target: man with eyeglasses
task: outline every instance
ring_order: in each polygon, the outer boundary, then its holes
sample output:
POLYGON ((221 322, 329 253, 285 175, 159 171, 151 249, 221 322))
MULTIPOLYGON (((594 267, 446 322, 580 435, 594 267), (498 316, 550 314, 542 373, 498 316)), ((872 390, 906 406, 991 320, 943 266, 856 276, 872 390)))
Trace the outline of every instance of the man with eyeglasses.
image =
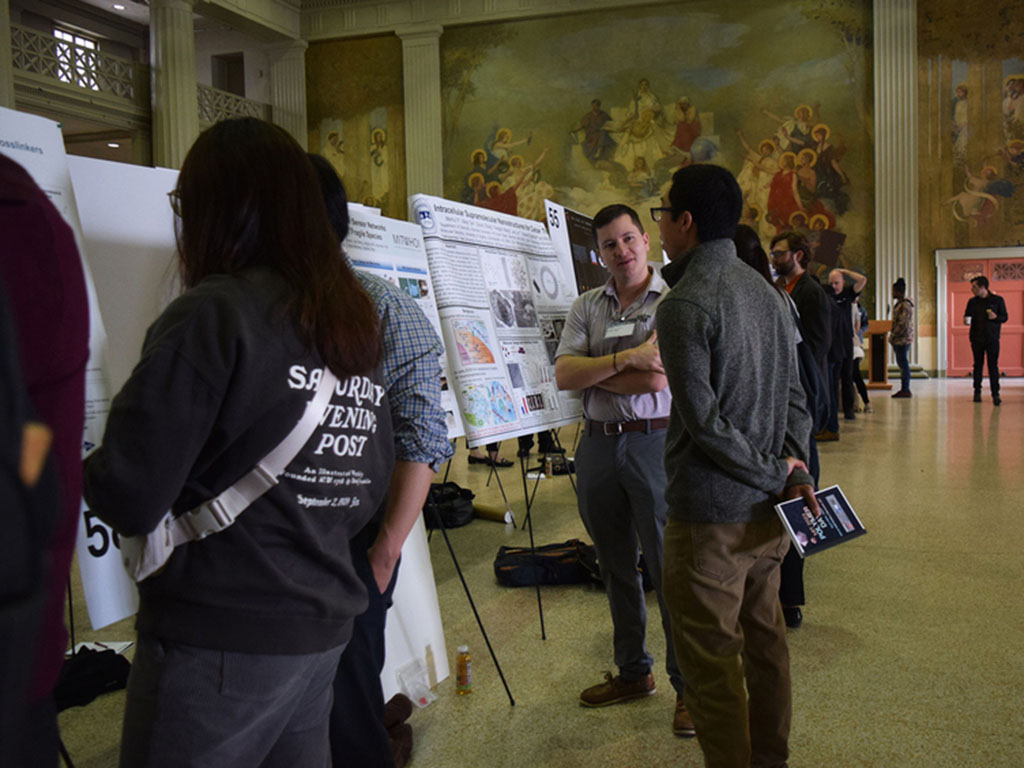
POLYGON ((686 678, 685 697, 708 768, 782 768, 787 764, 791 710, 791 684, 784 622, 778 599, 779 567, 790 542, 772 506, 781 498, 803 498, 813 514, 818 511, 805 463, 811 423, 799 374, 793 317, 782 295, 737 257, 733 239, 743 201, 737 182, 726 169, 712 165, 692 165, 675 172, 659 223, 662 244, 671 261, 682 263, 680 279, 657 307, 656 324, 666 376, 674 394, 666 443, 668 521, 665 532, 664 583, 679 663, 686 678))
POLYGON ((637 564, 638 542, 658 598, 666 644, 666 670, 677 695, 672 728, 677 736, 692 737, 695 729, 682 699, 684 682, 675 660, 668 612, 662 596, 663 531, 666 520, 664 449, 671 399, 664 375, 654 324, 655 309, 669 286, 648 263, 649 240, 634 209, 620 204, 605 207, 595 215, 592 226, 601 256, 612 277, 605 284, 581 295, 571 306, 556 353, 556 381, 560 389, 582 390, 585 427, 575 457, 580 515, 595 546, 612 617, 614 658, 619 674, 606 673, 606 680, 581 692, 581 705, 595 708, 654 695, 653 659, 645 647, 646 603, 637 564))
POLYGON ((771 241, 770 259, 776 272, 784 283, 783 287, 789 294, 796 305, 805 334, 803 339, 811 351, 824 381, 828 381, 828 352, 832 343, 833 307, 823 286, 807 269, 810 259, 810 248, 805 238, 798 233, 790 231, 777 234, 771 241))
MULTIPOLYGON (((828 355, 832 340, 833 315, 836 309, 820 282, 806 270, 810 257, 809 245, 801 234, 790 231, 778 234, 771 241, 770 257, 783 288, 788 292, 797 308, 803 330, 803 340, 811 352, 818 367, 822 382, 828 382, 828 355)), ((787 626, 793 629, 800 628, 803 620, 802 608, 806 603, 803 574, 804 561, 792 547, 781 565, 779 596, 787 626)), ((820 478, 820 472, 816 437, 812 434, 809 440, 808 457, 808 469, 816 488, 820 478)), ((831 431, 827 427, 818 437, 824 440, 838 440, 838 431, 831 431)), ((830 420, 836 414, 830 401, 829 408, 830 420)))

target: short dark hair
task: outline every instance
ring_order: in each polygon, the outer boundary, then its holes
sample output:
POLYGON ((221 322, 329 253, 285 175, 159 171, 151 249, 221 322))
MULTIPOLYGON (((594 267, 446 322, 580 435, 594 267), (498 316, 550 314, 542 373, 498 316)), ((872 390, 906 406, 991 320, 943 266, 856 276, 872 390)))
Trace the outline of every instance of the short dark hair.
POLYGON ((894 283, 892 287, 894 292, 899 294, 901 297, 905 296, 906 290, 906 283, 904 277, 899 277, 894 283))
POLYGON ((689 211, 697 226, 697 235, 701 242, 717 239, 732 239, 742 212, 742 194, 733 175, 723 167, 707 164, 695 164, 675 171, 668 197, 672 212, 672 221, 676 220, 685 211, 689 211))
POLYGON ((324 157, 309 152, 309 158, 317 175, 326 206, 328 217, 332 226, 340 241, 344 241, 349 230, 349 219, 347 194, 342 181, 333 167, 324 157))
POLYGON ((773 248, 779 241, 786 240, 790 251, 795 253, 800 250, 801 256, 797 258, 801 266, 805 270, 810 260, 810 247, 805 237, 799 233, 794 231, 785 231, 773 237, 770 242, 770 247, 773 248))
POLYGON ((971 278, 970 282, 978 285, 978 287, 983 288, 987 290, 989 287, 989 282, 986 276, 982 275, 979 275, 971 278))
POLYGON ((641 234, 645 232, 638 213, 630 206, 623 204, 613 204, 604 207, 597 212, 592 221, 592 231, 596 240, 598 230, 624 215, 628 215, 641 234))
POLYGON ((772 278, 767 256, 756 232, 750 227, 744 224, 738 224, 733 240, 736 247, 737 256, 745 263, 761 274, 769 284, 774 284, 772 278))

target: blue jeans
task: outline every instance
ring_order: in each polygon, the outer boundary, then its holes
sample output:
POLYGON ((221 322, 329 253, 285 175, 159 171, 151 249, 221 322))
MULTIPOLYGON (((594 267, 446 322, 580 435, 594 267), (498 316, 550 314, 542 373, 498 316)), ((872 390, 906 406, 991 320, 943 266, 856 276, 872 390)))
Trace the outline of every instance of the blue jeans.
POLYGON ((901 372, 901 391, 909 391, 910 387, 910 368, 908 356, 909 352, 909 345, 893 345, 893 348, 897 363, 901 372))

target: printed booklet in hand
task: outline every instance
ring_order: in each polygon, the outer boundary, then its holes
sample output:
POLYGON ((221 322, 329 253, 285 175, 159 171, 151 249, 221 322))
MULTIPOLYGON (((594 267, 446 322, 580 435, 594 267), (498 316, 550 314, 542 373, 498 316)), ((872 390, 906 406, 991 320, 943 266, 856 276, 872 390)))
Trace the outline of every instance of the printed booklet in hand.
POLYGON ((802 497, 779 503, 775 507, 799 555, 805 557, 865 534, 866 530, 837 484, 814 493, 821 512, 816 516, 811 513, 802 497))

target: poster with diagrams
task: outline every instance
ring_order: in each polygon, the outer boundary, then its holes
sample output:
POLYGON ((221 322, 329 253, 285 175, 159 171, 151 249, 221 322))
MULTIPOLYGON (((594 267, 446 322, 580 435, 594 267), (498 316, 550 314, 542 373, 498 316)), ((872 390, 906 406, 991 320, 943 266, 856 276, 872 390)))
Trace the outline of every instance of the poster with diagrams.
POLYGON ((410 197, 411 217, 421 226, 455 393, 471 446, 573 423, 582 416, 578 398, 557 389, 554 374, 554 355, 566 315, 577 294, 571 260, 556 254, 543 224, 426 195, 410 197))
MULTIPOLYGON (((385 279, 413 298, 418 306, 431 323, 439 338, 443 339, 442 330, 420 227, 414 224, 380 216, 375 211, 364 206, 350 204, 348 209, 350 220, 349 232, 343 244, 344 249, 355 269, 385 279)), ((442 355, 440 361, 442 372, 442 407, 445 412, 449 439, 463 436, 465 432, 456 399, 450 385, 451 377, 446 356, 442 355)))

